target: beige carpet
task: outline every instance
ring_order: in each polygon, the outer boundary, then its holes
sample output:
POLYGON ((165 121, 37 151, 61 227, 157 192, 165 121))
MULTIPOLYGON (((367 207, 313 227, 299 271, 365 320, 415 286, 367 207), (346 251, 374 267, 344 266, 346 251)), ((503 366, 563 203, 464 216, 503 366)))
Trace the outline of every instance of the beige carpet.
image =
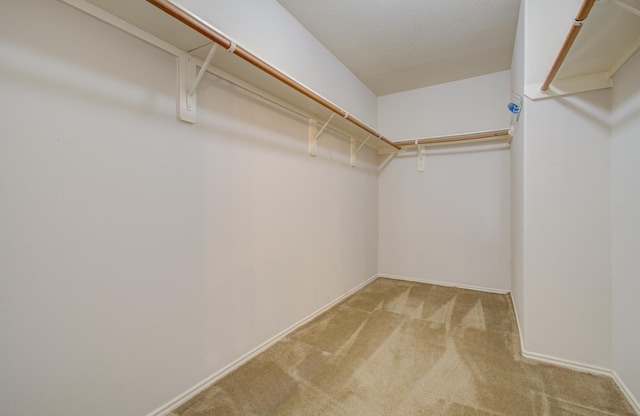
POLYGON ((510 296, 380 278, 340 304, 294 332, 254 359, 208 388, 173 412, 179 416, 214 415, 403 415, 507 415, 583 415, 594 416, 635 414, 611 379, 528 360, 521 357, 518 333, 510 296))

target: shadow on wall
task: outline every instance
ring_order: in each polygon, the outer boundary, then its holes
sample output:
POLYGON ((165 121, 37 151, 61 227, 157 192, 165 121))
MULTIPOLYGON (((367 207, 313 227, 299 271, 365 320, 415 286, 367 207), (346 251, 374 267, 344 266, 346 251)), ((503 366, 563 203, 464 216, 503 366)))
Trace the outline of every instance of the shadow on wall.
POLYGON ((615 98, 616 105, 612 114, 612 125, 616 127, 620 127, 632 121, 637 121, 640 117, 640 100, 636 98, 640 95, 640 83, 635 83, 634 88, 617 89, 614 82, 615 98))
POLYGON ((552 98, 556 100, 559 104, 576 113, 580 114, 596 123, 604 129, 609 130, 611 126, 610 114, 611 104, 610 94, 605 102, 601 97, 599 89, 598 91, 588 92, 573 96, 564 96, 552 98))

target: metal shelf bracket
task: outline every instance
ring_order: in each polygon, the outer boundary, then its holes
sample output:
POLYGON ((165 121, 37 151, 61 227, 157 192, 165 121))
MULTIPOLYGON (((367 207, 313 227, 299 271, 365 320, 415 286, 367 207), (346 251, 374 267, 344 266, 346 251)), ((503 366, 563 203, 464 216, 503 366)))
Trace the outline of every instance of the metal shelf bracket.
POLYGON ((183 121, 190 123, 196 123, 196 112, 197 108, 196 103, 197 94, 195 92, 191 95, 189 95, 190 87, 193 83, 196 77, 196 65, 192 56, 186 53, 178 55, 178 118, 183 121))
POLYGON ((309 120, 309 153, 312 157, 317 155, 317 142, 319 137, 328 125, 332 119, 335 115, 335 113, 332 113, 328 120, 323 125, 320 130, 317 130, 317 122, 314 118, 309 120))
POLYGON ((351 165, 352 167, 356 167, 357 161, 357 155, 370 138, 373 137, 370 133, 365 140, 361 143, 359 147, 357 147, 357 142, 355 138, 351 138, 351 165))
POLYGON ((186 53, 178 55, 178 83, 179 87, 178 96, 178 116, 180 120, 191 123, 195 123, 197 118, 197 88, 218 48, 218 44, 214 44, 210 50, 204 62, 201 66, 199 71, 197 71, 196 59, 191 53, 186 53))

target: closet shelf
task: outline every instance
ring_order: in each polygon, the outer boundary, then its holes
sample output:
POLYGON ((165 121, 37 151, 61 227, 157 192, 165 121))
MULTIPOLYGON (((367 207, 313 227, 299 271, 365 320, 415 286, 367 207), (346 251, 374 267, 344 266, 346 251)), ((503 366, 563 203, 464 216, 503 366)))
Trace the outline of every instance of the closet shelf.
MULTIPOLYGON (((366 145, 381 154, 387 154, 409 149, 415 145, 415 139, 393 142, 342 109, 249 52, 203 20, 168 0, 133 1, 129 0, 60 0, 86 13, 133 35, 178 57, 180 61, 190 58, 194 71, 196 65, 203 66, 214 45, 219 45, 218 52, 213 54, 207 71, 238 86, 310 119, 310 153, 315 154, 312 150, 312 131, 317 138, 317 130, 330 120, 327 127, 351 139, 352 165, 355 165, 355 157, 362 147, 366 145)), ((510 140, 509 129, 419 139, 419 144, 430 145, 485 141, 510 140)), ((192 83, 179 80, 183 83, 181 94, 191 100, 191 105, 195 107, 196 97, 188 97, 188 93, 198 78, 194 72, 192 83)))
POLYGON ((525 86, 525 95, 534 100, 549 97, 611 87, 613 75, 640 46, 640 0, 584 0, 573 22, 566 22, 570 29, 542 85, 534 84, 525 86))
MULTIPOLYGON (((400 148, 381 134, 343 109, 318 94, 261 59, 197 16, 171 1, 165 0, 134 1, 128 0, 61 0, 77 8, 130 33, 183 59, 190 60, 191 71, 195 71, 195 65, 201 66, 212 46, 216 44, 220 46, 219 51, 214 54, 207 71, 213 73, 254 92, 280 105, 284 105, 316 121, 321 125, 331 118, 330 128, 355 141, 377 150, 399 150, 400 148)), ((186 107, 195 110, 196 98, 187 94, 190 89, 189 80, 179 80, 182 86, 182 99, 186 103, 180 103, 181 112, 186 107)), ((181 116, 184 121, 195 122, 195 113, 190 120, 181 116)), ((188 73, 184 68, 186 64, 180 63, 181 70, 188 73)))
POLYGON ((455 135, 441 136, 400 141, 393 142, 397 145, 404 149, 421 145, 436 145, 457 144, 465 142, 487 142, 506 141, 510 143, 512 135, 511 129, 498 129, 500 130, 495 130, 467 133, 455 135))

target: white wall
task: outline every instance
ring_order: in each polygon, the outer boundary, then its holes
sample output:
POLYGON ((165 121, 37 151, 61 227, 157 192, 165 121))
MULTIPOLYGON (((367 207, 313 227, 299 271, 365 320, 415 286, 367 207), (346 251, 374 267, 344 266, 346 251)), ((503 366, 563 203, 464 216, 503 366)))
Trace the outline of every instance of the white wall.
POLYGON ((640 291, 640 268, 637 257, 640 251, 640 166, 637 159, 640 154, 640 85, 637 80, 640 69, 640 53, 636 52, 633 56, 618 72, 614 78, 612 109, 611 190, 612 232, 613 316, 613 369, 618 373, 635 397, 640 399, 640 322, 637 318, 640 314, 640 308, 637 298, 640 291))
POLYGON ((14 415, 145 415, 294 323, 377 273, 377 172, 375 151, 362 150, 357 170, 349 166, 349 141, 329 135, 322 137, 318 158, 307 155, 307 122, 208 75, 200 88, 197 125, 175 121, 175 58, 57 1, 4 2, 0 16, 0 120, 0 367, 0 413, 14 415))
POLYGON ((457 134, 478 131, 508 128, 510 121, 510 114, 506 109, 510 94, 510 71, 503 71, 486 75, 384 96, 378 97, 378 123, 380 130, 393 140, 403 140, 424 137, 457 134))
POLYGON ((375 95, 313 36, 287 11, 275 0, 182 0, 182 5, 227 34, 237 42, 277 68, 344 109, 375 129, 377 120, 376 108, 377 104, 375 95))
POLYGON ((510 217, 509 200, 509 151, 505 146, 485 145, 481 147, 450 148, 429 151, 426 157, 426 172, 417 172, 415 153, 394 157, 381 172, 379 178, 380 252, 379 273, 430 281, 488 289, 509 290, 510 261, 509 250, 510 217))
MULTIPOLYGON (((505 145, 486 145, 456 146, 428 150, 426 158, 426 172, 418 172, 415 151, 393 157, 383 162, 379 180, 380 273, 425 280, 490 289, 508 290, 510 270, 509 241, 510 236, 509 153, 505 145)), ((509 100, 509 71, 381 97, 379 101, 379 126, 385 133, 394 138, 422 137, 432 135, 458 133, 508 127, 510 118, 506 105, 509 100)))
POLYGON ((611 280, 610 243, 609 114, 610 90, 604 90, 528 103, 526 110, 526 143, 525 234, 526 238, 525 287, 525 350, 605 368, 610 368, 611 344, 611 280))
POLYGON ((511 231, 511 272, 510 287, 519 324, 520 334, 524 335, 523 329, 525 325, 524 304, 525 277, 524 272, 525 252, 524 219, 526 214, 524 201, 525 189, 524 163, 526 122, 526 114, 529 103, 524 94, 524 26, 525 22, 524 15, 524 7, 521 3, 512 59, 511 74, 511 90, 523 97, 523 107, 518 121, 513 127, 513 135, 511 145, 510 159, 511 231))
MULTIPOLYGON (((525 108, 524 193, 524 316, 524 348, 527 352, 604 368, 611 367, 611 266, 610 243, 610 90, 592 92, 537 101, 528 101, 525 108)), ((580 1, 562 2, 525 0, 525 83, 541 82, 562 42, 570 22, 580 5, 580 1)))

